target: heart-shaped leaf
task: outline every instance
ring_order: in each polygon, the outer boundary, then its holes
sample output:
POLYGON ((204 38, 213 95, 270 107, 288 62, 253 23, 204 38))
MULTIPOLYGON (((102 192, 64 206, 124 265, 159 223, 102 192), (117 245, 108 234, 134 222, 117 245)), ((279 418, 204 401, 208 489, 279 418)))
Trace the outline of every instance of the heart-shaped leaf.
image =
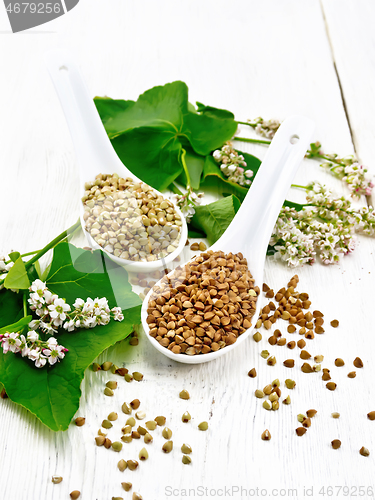
MULTIPOLYGON (((126 271, 109 260, 99 251, 92 252, 79 249, 68 243, 61 243, 55 247, 51 268, 47 280, 47 285, 53 292, 58 294, 72 304, 77 297, 106 297, 111 308, 118 304, 123 310, 124 321, 120 322, 111 321, 108 325, 71 332, 64 331, 58 335, 58 342, 70 350, 59 364, 39 369, 34 366, 32 362, 10 352, 6 354, 0 353, 0 380, 11 400, 25 407, 50 428, 55 431, 67 429, 72 418, 78 408, 81 394, 80 386, 85 370, 100 353, 108 347, 125 338, 133 331, 133 325, 140 323, 140 298, 131 291, 126 271)), ((22 297, 4 288, 0 293, 0 328, 9 325, 6 330, 19 327, 21 323, 11 325, 18 317, 22 316, 22 297)), ((22 322, 28 323, 30 318, 25 318, 22 322)))
POLYGON ((211 245, 220 238, 231 222, 240 206, 240 201, 234 196, 232 195, 207 205, 198 206, 189 226, 191 230, 205 235, 211 245))
POLYGON ((145 182, 160 190, 166 189, 181 173, 183 169, 181 157, 182 150, 191 147, 193 151, 199 155, 206 155, 223 144, 232 137, 237 129, 237 125, 232 114, 213 113, 214 108, 210 108, 210 112, 197 112, 188 101, 188 89, 185 83, 178 81, 164 85, 152 88, 140 96, 136 102, 115 100, 104 98, 95 98, 95 103, 109 137, 118 155, 124 164, 136 175, 145 182))

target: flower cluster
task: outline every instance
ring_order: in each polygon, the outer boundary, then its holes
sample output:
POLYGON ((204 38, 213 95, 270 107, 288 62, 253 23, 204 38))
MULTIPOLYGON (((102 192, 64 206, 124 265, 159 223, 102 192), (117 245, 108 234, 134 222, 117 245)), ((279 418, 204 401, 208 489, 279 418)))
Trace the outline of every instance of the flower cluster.
POLYGON ((178 194, 174 195, 175 201, 177 205, 186 219, 187 223, 189 223, 195 213, 195 207, 201 203, 201 199, 204 195, 204 193, 194 193, 190 188, 185 194, 179 195, 178 194))
POLYGON ((350 199, 343 197, 335 197, 332 191, 318 183, 313 183, 307 187, 306 198, 308 205, 298 212, 295 208, 283 207, 274 228, 270 242, 270 246, 276 256, 287 262, 289 266, 294 267, 307 263, 312 265, 315 261, 317 255, 324 264, 338 263, 341 255, 349 254, 354 250, 356 241, 354 232, 361 232, 372 236, 375 235, 375 211, 372 207, 356 209, 352 207, 350 199))
POLYGON ((45 366, 47 362, 51 365, 64 358, 67 349, 57 343, 56 337, 50 337, 46 340, 40 339, 41 335, 57 335, 59 327, 71 332, 80 328, 93 328, 99 325, 107 325, 112 317, 116 321, 122 321, 124 317, 120 307, 109 308, 107 298, 100 298, 83 300, 79 298, 73 303, 73 308, 63 299, 52 293, 41 280, 37 279, 31 285, 29 289, 30 294, 28 300, 30 310, 34 312, 38 318, 31 321, 28 326, 27 338, 20 332, 6 333, 0 336, 0 343, 4 353, 8 352, 21 353, 22 357, 27 357, 35 362, 35 366, 39 368, 45 366))
POLYGON ((335 176, 347 184, 352 197, 356 197, 358 198, 362 195, 368 196, 372 194, 372 190, 375 185, 373 181, 366 176, 368 170, 355 159, 352 155, 341 158, 336 154, 324 154, 321 149, 321 144, 317 142, 310 145, 310 149, 306 157, 328 160, 320 165, 320 166, 327 169, 335 176))
POLYGON ((255 132, 259 135, 268 139, 272 139, 277 131, 281 124, 278 120, 272 119, 274 120, 264 120, 263 118, 259 117, 254 120, 248 120, 249 125, 254 128, 255 132))
POLYGON ((314 264, 316 253, 314 247, 314 241, 312 235, 305 231, 306 220, 301 225, 300 214, 295 209, 287 207, 283 207, 274 228, 269 244, 276 257, 280 258, 288 263, 289 266, 294 267, 305 264, 314 264))
POLYGON ((324 163, 320 165, 324 168, 328 168, 337 177, 347 184, 352 196, 358 198, 362 195, 366 196, 371 195, 374 184, 370 179, 366 178, 367 169, 356 161, 353 162, 345 166, 341 164, 337 165, 329 163, 324 163))
POLYGON ((16 353, 20 353, 22 357, 26 357, 33 361, 37 368, 41 368, 47 364, 53 365, 65 357, 65 353, 69 350, 58 344, 56 339, 52 337, 45 341, 41 340, 38 333, 30 329, 26 337, 20 332, 5 333, 4 335, 0 335, 0 343, 4 353, 11 352, 16 353))
POLYGON ((249 179, 253 176, 253 171, 249 169, 245 169, 247 166, 243 155, 239 155, 237 151, 232 146, 230 143, 226 143, 220 150, 215 150, 212 155, 216 162, 220 164, 220 169, 229 181, 236 183, 242 186, 249 186, 253 182, 249 179))
POLYGON ((74 309, 62 299, 56 295, 51 293, 46 286, 41 280, 35 280, 30 288, 30 296, 28 300, 30 309, 35 312, 40 319, 32 321, 29 325, 30 328, 35 329, 39 328, 47 334, 55 334, 60 326, 70 332, 80 328, 94 328, 95 326, 108 324, 111 318, 111 312, 114 320, 121 321, 124 319, 121 309, 115 306, 111 311, 109 308, 107 298, 95 299, 88 298, 86 302, 83 299, 77 298, 73 305, 74 309))

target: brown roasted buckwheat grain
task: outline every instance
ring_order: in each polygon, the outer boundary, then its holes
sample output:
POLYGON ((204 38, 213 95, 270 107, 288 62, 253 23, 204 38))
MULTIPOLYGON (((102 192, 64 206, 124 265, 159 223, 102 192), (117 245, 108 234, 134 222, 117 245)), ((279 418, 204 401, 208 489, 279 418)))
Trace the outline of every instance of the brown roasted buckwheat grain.
POLYGON ((177 267, 171 276, 165 276, 158 285, 154 286, 147 310, 148 316, 149 334, 163 346, 178 354, 194 355, 214 352, 236 342, 237 338, 251 326, 258 296, 260 292, 259 287, 254 286, 254 280, 247 266, 247 262, 241 253, 236 254, 208 251, 201 254, 183 267, 177 267))

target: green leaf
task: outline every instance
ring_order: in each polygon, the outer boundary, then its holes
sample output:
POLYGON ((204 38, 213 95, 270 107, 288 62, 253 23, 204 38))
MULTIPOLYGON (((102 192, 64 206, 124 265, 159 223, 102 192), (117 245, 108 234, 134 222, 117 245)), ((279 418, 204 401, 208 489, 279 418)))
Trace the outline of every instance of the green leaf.
MULTIPOLYGON (((221 194, 234 194, 242 203, 249 189, 236 183, 229 181, 221 171, 217 163, 211 155, 207 155, 205 159, 201 187, 208 187, 215 188, 215 191, 221 194)), ((248 166, 243 168, 246 170, 251 169, 254 174, 252 178, 252 181, 255 177, 262 162, 257 158, 247 153, 237 151, 243 155, 248 166)))
MULTIPOLYGON (((200 186, 200 181, 204 166, 205 161, 205 157, 197 154, 191 148, 187 148, 185 158, 186 165, 189 173, 190 178, 191 186, 194 190, 198 190, 200 186)), ((184 169, 177 180, 181 184, 187 186, 187 179, 184 169)))
POLYGON ((176 136, 172 134, 167 130, 145 126, 140 128, 134 128, 115 137, 111 141, 113 146, 117 154, 128 169, 144 182, 161 191, 165 190, 182 172, 182 164, 180 160, 182 148, 181 143, 176 136))
POLYGON ((198 229, 191 229, 191 227, 189 224, 188 229, 188 237, 191 238, 205 238, 206 236, 207 235, 203 231, 198 231, 198 229))
POLYGON ((0 334, 3 334, 7 332, 11 333, 12 332, 19 332, 23 330, 29 323, 32 319, 32 316, 28 316, 23 318, 17 322, 0 328, 0 334))
POLYGON ((188 111, 192 113, 197 113, 197 111, 194 105, 190 102, 188 102, 188 111))
POLYGON ((82 330, 72 333, 64 333, 58 337, 59 342, 70 350, 63 361, 55 366, 39 369, 35 368, 31 362, 9 352, 5 355, 0 352, 0 379, 3 384, 10 399, 26 408, 43 422, 46 426, 55 431, 67 429, 74 415, 78 409, 81 392, 80 385, 86 369, 101 352, 110 346, 127 337, 131 332, 135 323, 139 322, 139 307, 125 311, 125 319, 122 323, 115 322, 89 330, 82 330))
POLYGON ((24 262, 23 262, 21 257, 18 257, 14 264, 10 269, 5 279, 4 283, 4 287, 8 289, 17 289, 15 290, 29 289, 30 283, 25 266, 24 262))
POLYGON ((286 200, 285 200, 283 204, 283 206, 290 207, 288 208, 293 208, 297 211, 301 211, 304 207, 309 206, 309 204, 301 204, 293 202, 286 200))
POLYGON ((134 105, 135 101, 129 100, 119 100, 113 99, 106 97, 95 97, 94 100, 102 121, 104 125, 110 129, 111 125, 110 124, 116 115, 124 111, 128 108, 134 105))
POLYGON ((209 106, 207 106, 197 101, 196 104, 198 113, 206 114, 206 115, 217 118, 224 119, 234 119, 234 114, 227 110, 216 108, 209 106))
POLYGON ((224 118, 211 114, 201 113, 203 114, 185 113, 184 118, 183 131, 186 135, 191 145, 195 152, 204 156, 209 154, 214 150, 222 146, 227 141, 231 139, 237 130, 237 124, 233 118, 224 118))
POLYGON ((99 250, 92 252, 78 248, 71 244, 63 242, 57 245, 54 250, 54 256, 46 282, 48 288, 71 304, 79 297, 85 300, 89 297, 94 298, 99 297, 106 297, 110 308, 118 306, 123 310, 138 306, 141 302, 138 296, 132 292, 132 288, 128 280, 127 272, 108 258, 99 250))
POLYGON ((43 281, 45 281, 47 278, 49 274, 51 268, 51 264, 49 264, 45 269, 42 274, 41 278, 39 278, 43 281))
POLYGON ((16 261, 20 256, 21 255, 20 252, 14 251, 16 252, 11 252, 9 255, 10 260, 14 262, 16 262, 16 261))
POLYGON ((13 323, 19 319, 23 317, 23 298, 22 294, 16 293, 13 292, 4 288, 5 289, 0 290, 0 328, 13 323))
POLYGON ((122 161, 131 171, 145 182, 160 190, 166 189, 182 172, 181 154, 182 148, 186 149, 190 145, 194 152, 205 156, 231 138, 236 130, 237 125, 232 116, 223 116, 219 113, 197 113, 188 103, 188 89, 185 83, 177 81, 172 83, 152 88, 140 96, 137 101, 123 101, 106 98, 95 98, 95 103, 109 137, 118 155, 122 161))
POLYGON ((36 272, 39 279, 44 281, 42 277, 43 275, 40 265, 39 260, 35 262, 33 266, 34 266, 35 272, 36 272))
POLYGON ((227 228, 237 212, 240 206, 240 201, 234 196, 232 195, 210 204, 196 207, 196 211, 190 223, 191 230, 200 232, 206 235, 210 245, 217 241, 227 228))
MULTIPOLYGON (((78 297, 85 299, 89 296, 93 298, 106 296, 111 308, 117 304, 122 307, 125 318, 123 322, 112 321, 107 325, 88 330, 84 329, 73 332, 64 332, 58 335, 58 341, 70 350, 59 364, 38 370, 32 362, 10 352, 6 354, 0 353, 0 380, 11 400, 25 407, 51 429, 55 431, 67 429, 79 406, 81 391, 80 387, 85 370, 102 351, 128 336, 133 331, 133 325, 140 323, 140 299, 131 290, 126 271, 108 259, 99 251, 91 252, 79 249, 68 243, 61 243, 55 247, 50 273, 47 280, 48 287, 54 292, 67 299, 70 304, 78 297)), ((3 289, 0 293, 0 326, 9 325, 22 311, 22 302, 17 295, 3 289)))

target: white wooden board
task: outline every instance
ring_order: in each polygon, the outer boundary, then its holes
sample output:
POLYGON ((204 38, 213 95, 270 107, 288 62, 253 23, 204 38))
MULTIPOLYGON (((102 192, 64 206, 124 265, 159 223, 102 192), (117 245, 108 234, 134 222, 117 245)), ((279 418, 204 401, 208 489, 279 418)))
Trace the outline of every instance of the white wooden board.
MULTIPOLYGON (((304 488, 313 488, 312 498, 319 498, 320 486, 375 487, 373 475, 375 449, 374 424, 365 417, 374 408, 372 354, 374 347, 372 314, 374 265, 373 240, 361 237, 358 249, 334 268, 316 265, 298 270, 301 290, 310 293, 314 308, 323 310, 328 320, 340 319, 338 330, 327 327, 326 333, 308 344, 311 354, 325 354, 324 366, 331 368, 339 388, 333 393, 326 390, 318 374, 309 375, 282 367, 282 360, 292 356, 300 366, 297 350, 268 346, 266 331, 260 344, 252 342, 211 364, 192 367, 174 364, 153 350, 141 335, 140 347, 129 348, 126 342, 107 351, 99 361, 108 359, 145 374, 144 382, 122 383, 111 401, 101 393, 108 374, 86 373, 79 415, 86 416, 86 426, 56 434, 47 429, 25 410, 5 399, 0 402, 0 420, 3 431, 3 444, 0 450, 1 499, 66 499, 74 488, 82 491, 82 500, 107 500, 113 496, 132 497, 121 489, 121 481, 131 481, 144 499, 163 500, 170 497, 168 485, 179 490, 171 498, 184 498, 181 489, 235 487, 253 489, 279 490, 279 496, 305 498, 304 488), (135 459, 142 444, 134 440, 121 454, 95 447, 94 438, 103 418, 137 396, 149 419, 164 413, 174 434, 175 450, 163 456, 160 428, 149 450, 150 458, 135 472, 120 473, 115 466, 120 457, 135 459), (276 378, 294 378, 298 385, 291 393, 293 404, 276 412, 266 412, 252 393, 276 378), (312 408, 319 410, 308 433, 300 439, 295 434, 298 414, 312 408), (179 448, 184 441, 193 446, 192 466, 183 466, 179 448), (355 356, 360 356, 366 365, 352 381, 346 377, 355 356), (278 357, 276 367, 268 367, 258 353, 267 348, 278 357), (201 420, 209 420, 210 430, 204 434, 195 428, 201 420), (270 430, 273 439, 266 444, 259 438, 265 427, 270 430), (177 397, 182 388, 188 389, 192 397, 187 403, 177 397), (191 424, 182 424, 181 415, 187 408, 193 417, 191 424), (339 437, 343 444, 340 451, 331 450, 330 441, 339 437), (53 473, 65 477, 60 486, 50 483, 53 473), (372 453, 368 459, 359 455, 358 449, 365 445, 372 453), (332 366, 336 357, 342 357, 347 365, 340 369, 332 366), (252 381, 246 374, 254 366, 259 376, 252 381), (342 413, 338 421, 329 417, 333 410, 342 413), (280 491, 297 488, 297 494, 280 491)), ((75 54, 92 94, 135 99, 145 89, 180 78, 190 86, 190 99, 232 110, 242 120, 259 116, 281 118, 294 113, 307 114, 317 122, 316 136, 327 149, 344 155, 354 152, 320 3, 291 0, 261 2, 238 0, 229 5, 226 1, 120 1, 83 0, 67 15, 29 34, 10 35, 5 13, 0 9, 0 58, 2 62, 0 86, 0 132, 3 139, 0 155, 2 182, 0 230, 0 252, 25 251, 40 247, 77 220, 79 197, 74 155, 66 124, 43 63, 43 53, 53 47, 63 47, 75 54)), ((326 174, 314 161, 304 161, 295 181, 300 185, 316 178, 345 193, 339 181, 326 174)), ((268 258, 264 280, 277 291, 295 272, 268 258)), ((351 124, 363 158, 371 148, 371 139, 358 114, 351 124)), ((364 86, 356 98, 366 112, 375 112, 370 88, 364 86)), ((338 1, 324 3, 328 25, 332 22, 338 1)), ((244 145, 243 150, 264 156, 263 148, 244 145)), ((123 414, 110 434, 118 436, 124 421, 123 414)), ((337 37, 335 52, 347 50, 342 37, 337 37)), ((356 62, 364 72, 369 57, 362 56, 356 62)), ((238 491, 233 498, 248 498, 256 494, 238 491)), ((203 492, 202 498, 211 498, 215 492, 203 492)), ((368 1, 369 16, 375 13, 368 1)), ((296 202, 302 194, 293 194, 296 202)))
POLYGON ((374 141, 374 134, 372 110, 374 106, 375 96, 372 83, 375 77, 375 62, 372 55, 375 45, 375 34, 373 28, 375 20, 375 15, 373 4, 370 0, 361 0, 357 2, 330 0, 323 0, 322 5, 327 24, 327 30, 331 45, 334 61, 337 69, 347 113, 350 121, 355 147, 359 157, 373 173, 375 160, 372 145, 374 141))

